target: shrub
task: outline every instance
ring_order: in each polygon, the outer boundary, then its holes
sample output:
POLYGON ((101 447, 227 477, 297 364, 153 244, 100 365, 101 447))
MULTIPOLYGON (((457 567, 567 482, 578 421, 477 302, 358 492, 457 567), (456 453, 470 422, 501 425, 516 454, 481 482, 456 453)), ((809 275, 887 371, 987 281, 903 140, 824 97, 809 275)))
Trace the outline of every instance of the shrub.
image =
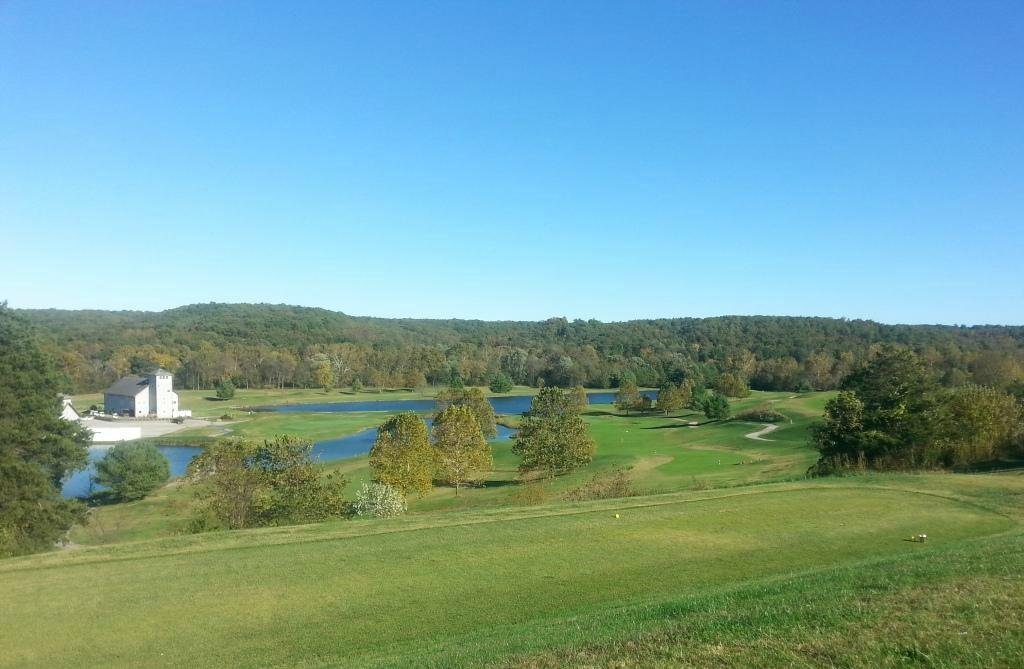
POLYGON ((548 500, 550 496, 547 486, 540 482, 524 482, 513 495, 513 502, 518 505, 527 506, 532 506, 542 504, 548 500))
POLYGON ((142 443, 122 443, 113 447, 104 459, 97 463, 95 480, 100 484, 109 487, 121 500, 136 500, 144 497, 166 482, 171 475, 167 458, 153 445, 142 443))
POLYGON ((399 490, 387 484, 379 483, 366 483, 357 494, 355 501, 351 505, 352 513, 357 516, 364 516, 381 518, 394 517, 404 514, 407 509, 406 499, 399 490))
POLYGON ((596 475, 585 484, 569 491, 565 495, 565 499, 572 501, 580 501, 626 497, 635 495, 627 469, 618 468, 610 474, 602 475, 596 475))
POLYGON ((788 417, 769 406, 764 406, 752 409, 739 414, 736 418, 740 420, 767 423, 777 423, 786 421, 788 417))

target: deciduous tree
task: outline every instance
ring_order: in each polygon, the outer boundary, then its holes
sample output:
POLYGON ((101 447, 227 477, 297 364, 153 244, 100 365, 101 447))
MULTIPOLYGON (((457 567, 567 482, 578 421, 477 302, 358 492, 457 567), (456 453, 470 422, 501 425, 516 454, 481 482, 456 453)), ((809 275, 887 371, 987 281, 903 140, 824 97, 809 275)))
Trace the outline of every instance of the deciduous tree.
POLYGON ((413 493, 423 494, 431 490, 434 470, 433 453, 430 445, 427 427, 422 418, 413 412, 405 412, 392 417, 380 426, 376 440, 370 452, 369 461, 372 476, 374 481, 391 485, 406 495, 413 493))
POLYGON ((434 416, 435 420, 442 412, 450 406, 468 406, 472 409, 482 433, 487 440, 493 438, 497 435, 496 422, 496 417, 492 406, 481 390, 475 387, 462 387, 460 388, 449 388, 440 392, 436 399, 434 416))
POLYGON ((630 380, 623 380, 620 385, 615 401, 615 405, 619 410, 627 413, 632 410, 638 410, 641 396, 636 383, 630 380))
POLYGON ((539 471, 550 477, 573 470, 590 462, 596 449, 596 444, 589 434, 584 420, 580 417, 577 404, 566 393, 555 387, 545 387, 534 397, 530 411, 525 414, 513 451, 521 457, 520 471, 525 473, 539 471))
POLYGON ((453 405, 445 409, 434 421, 432 432, 435 468, 435 474, 438 480, 455 487, 457 496, 460 487, 475 483, 492 468, 493 461, 491 449, 480 429, 471 406, 453 405))

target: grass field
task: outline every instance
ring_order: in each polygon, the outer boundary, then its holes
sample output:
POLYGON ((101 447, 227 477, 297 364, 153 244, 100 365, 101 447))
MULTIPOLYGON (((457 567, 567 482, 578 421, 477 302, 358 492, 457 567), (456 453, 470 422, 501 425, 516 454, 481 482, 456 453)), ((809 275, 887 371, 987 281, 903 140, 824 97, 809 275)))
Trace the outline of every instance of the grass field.
MULTIPOLYGON (((773 625, 797 637, 810 634, 797 615, 825 624, 811 614, 824 608, 851 626, 888 624, 886 610, 856 602, 864 585, 893 566, 894 586, 874 585, 876 598, 900 598, 900 588, 922 583, 964 582, 988 592, 991 579, 1008 578, 1001 593, 1020 592, 1020 516, 1024 477, 1017 475, 924 475, 784 483, 593 502, 413 515, 391 521, 344 521, 307 526, 170 538, 12 559, 0 563, 0 589, 5 595, 0 650, 4 666, 104 665, 165 666, 476 666, 492 662, 561 666, 596 653, 603 661, 623 649, 651 657, 717 639, 717 628, 735 645, 722 651, 737 661, 786 657, 773 625), (827 584, 840 583, 839 608, 807 598, 809 583, 827 584), (993 564, 986 570, 961 572, 947 568, 952 555, 971 564, 985 554, 993 564), (764 606, 774 598, 796 611, 770 614, 764 606), (678 638, 680 622, 692 616, 704 621, 678 638), (920 531, 931 535, 926 545, 904 540, 920 531), (781 645, 774 650, 757 648, 762 638, 781 645)), ((985 605, 980 618, 963 617, 957 624, 975 640, 985 634, 1007 640, 978 658, 1020 652, 1020 628, 976 629, 993 611, 985 605)), ((883 643, 872 652, 888 656, 883 643)), ((946 650, 960 661, 959 647, 946 650)))
MULTIPOLYGON (((273 666, 418 667, 937 666, 1024 666, 1024 473, 877 475, 813 480, 802 477, 816 455, 807 445, 807 428, 818 417, 829 394, 757 393, 732 403, 734 413, 770 402, 788 418, 762 442, 746 437, 762 425, 739 421, 709 422, 691 413, 624 417, 610 406, 592 406, 584 416, 599 447, 589 468, 548 482, 522 484, 509 441, 495 445, 495 469, 484 486, 459 493, 443 487, 412 503, 405 517, 193 535, 185 533, 193 502, 188 487, 174 482, 144 501, 95 508, 91 522, 71 535, 79 548, 0 562, 0 666, 273 666), (566 491, 618 468, 627 468, 638 496, 587 502, 564 501, 566 491), (922 531, 931 537, 925 544, 907 540, 922 531)), ((289 432, 320 440, 354 432, 384 421, 385 413, 259 414, 202 428, 208 438, 225 433, 260 437, 289 432)), ((369 476, 365 456, 328 464, 347 474, 353 489, 369 476)))

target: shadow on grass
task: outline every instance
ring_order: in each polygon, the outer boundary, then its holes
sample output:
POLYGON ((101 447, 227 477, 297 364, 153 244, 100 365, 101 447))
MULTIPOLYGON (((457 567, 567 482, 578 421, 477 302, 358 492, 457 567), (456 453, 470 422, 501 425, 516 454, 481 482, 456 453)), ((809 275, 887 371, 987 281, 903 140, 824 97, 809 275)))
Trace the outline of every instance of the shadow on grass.
POLYGON ((1024 459, 1018 458, 1016 459, 998 459, 954 468, 953 471, 960 473, 982 473, 1021 469, 1024 468, 1024 459))

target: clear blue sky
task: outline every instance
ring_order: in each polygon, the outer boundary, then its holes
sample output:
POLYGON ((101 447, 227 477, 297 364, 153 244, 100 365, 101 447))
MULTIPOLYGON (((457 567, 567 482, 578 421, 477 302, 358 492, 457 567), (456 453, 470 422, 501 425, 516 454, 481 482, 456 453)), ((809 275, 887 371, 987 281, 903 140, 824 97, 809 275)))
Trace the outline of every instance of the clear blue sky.
POLYGON ((608 320, 687 315, 772 314, 841 316, 895 322, 1024 323, 1024 3, 1020 2, 446 2, 55 2, 0 0, 0 297, 19 307, 159 309, 206 300, 280 302, 326 307, 357 315, 539 319, 555 315, 608 320))

